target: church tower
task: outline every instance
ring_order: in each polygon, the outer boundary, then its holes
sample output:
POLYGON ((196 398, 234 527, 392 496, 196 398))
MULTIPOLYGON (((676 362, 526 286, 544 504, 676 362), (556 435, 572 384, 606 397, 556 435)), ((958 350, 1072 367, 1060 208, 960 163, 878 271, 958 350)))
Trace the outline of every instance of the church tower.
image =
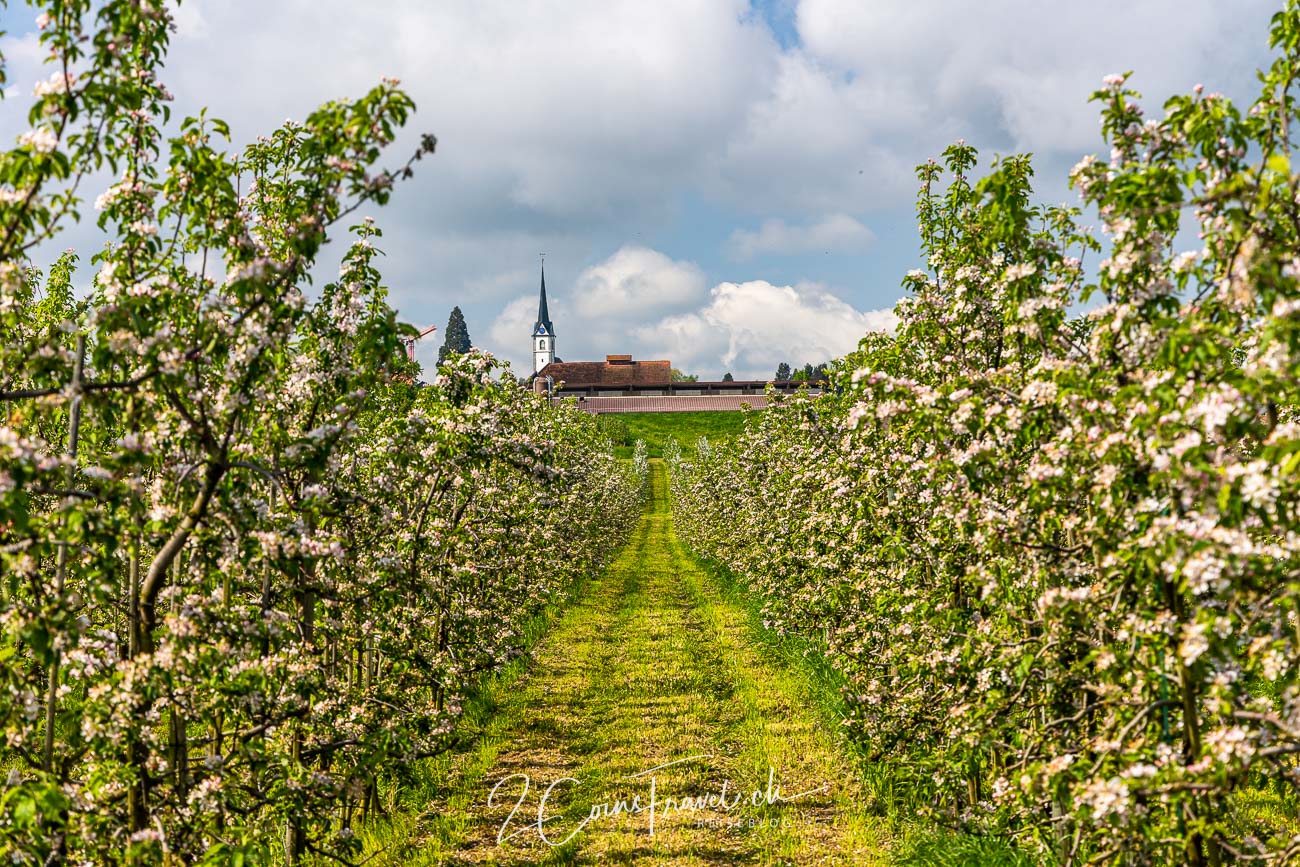
POLYGON ((552 363, 555 359, 555 338, 553 326, 549 318, 545 284, 544 261, 542 265, 539 308, 537 320, 532 333, 532 344, 534 364, 534 373, 538 373, 548 364, 552 363))

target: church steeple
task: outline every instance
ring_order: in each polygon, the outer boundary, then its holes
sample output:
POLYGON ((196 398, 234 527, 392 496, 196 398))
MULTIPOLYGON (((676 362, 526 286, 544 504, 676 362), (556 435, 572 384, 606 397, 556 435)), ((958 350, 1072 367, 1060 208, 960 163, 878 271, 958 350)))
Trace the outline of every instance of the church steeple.
POLYGON ((554 336, 554 329, 549 317, 546 292, 544 266, 544 259, 541 268, 540 300, 537 321, 534 328, 534 335, 547 335, 554 336))
POLYGON ((544 258, 542 264, 538 316, 532 334, 532 344, 534 363, 534 374, 538 373, 548 364, 552 363, 555 359, 555 346, 554 329, 549 316, 545 283, 544 258))

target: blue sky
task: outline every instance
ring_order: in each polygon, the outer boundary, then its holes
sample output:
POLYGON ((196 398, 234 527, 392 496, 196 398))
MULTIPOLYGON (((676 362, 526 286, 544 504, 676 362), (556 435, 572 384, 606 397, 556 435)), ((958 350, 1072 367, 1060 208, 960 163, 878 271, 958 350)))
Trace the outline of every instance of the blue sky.
MULTIPOLYGON (((1166 96, 1202 84, 1243 102, 1254 98, 1254 69, 1268 62, 1266 23, 1279 4, 1262 0, 1099 0, 1086 4, 1017 0, 657 0, 474 0, 429 3, 422 0, 185 0, 176 13, 177 31, 163 79, 175 94, 178 114, 208 106, 244 143, 328 99, 361 93, 384 75, 401 78, 420 109, 391 155, 398 162, 424 130, 439 136, 439 153, 375 215, 385 232, 385 276, 404 319, 443 327, 453 304, 463 307, 475 343, 524 365, 536 302, 538 253, 544 250, 559 355, 578 361, 617 351, 664 359, 705 377, 769 375, 778 361, 818 361, 850 350, 865 329, 887 327, 903 273, 917 264, 913 167, 962 136, 986 154, 1033 151, 1044 200, 1075 201, 1063 182, 1071 164, 1102 147, 1088 95, 1108 73, 1132 69, 1154 112, 1166 96)), ((0 107, 0 141, 22 133, 33 83, 44 77, 27 7, 13 3, 1 12, 11 89, 0 107)), ((86 257, 104 241, 91 224, 57 238, 52 251, 75 245, 86 257)), ((419 349, 422 361, 437 354, 432 341, 419 349)))

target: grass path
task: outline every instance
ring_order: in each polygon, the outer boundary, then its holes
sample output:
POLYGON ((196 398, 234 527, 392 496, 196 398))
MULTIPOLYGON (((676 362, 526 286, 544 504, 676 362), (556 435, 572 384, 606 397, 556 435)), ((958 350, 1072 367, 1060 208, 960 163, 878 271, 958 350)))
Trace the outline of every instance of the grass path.
POLYGON ((763 654, 746 611, 726 600, 716 583, 694 563, 673 534, 663 463, 651 462, 651 496, 642 519, 621 556, 540 642, 528 672, 500 687, 475 749, 451 761, 425 809, 389 850, 394 864, 884 864, 878 820, 863 814, 854 775, 807 696, 808 682, 763 654), (709 800, 702 808, 684 798, 709 800))
POLYGON ((694 411, 690 412, 676 412, 616 413, 598 416, 602 423, 613 425, 626 431, 627 445, 616 448, 616 453, 625 458, 632 457, 634 442, 639 439, 646 442, 649 458, 663 457, 663 448, 671 440, 677 441, 686 455, 693 455, 699 437, 704 436, 715 442, 735 436, 743 431, 748 413, 738 412, 694 411))

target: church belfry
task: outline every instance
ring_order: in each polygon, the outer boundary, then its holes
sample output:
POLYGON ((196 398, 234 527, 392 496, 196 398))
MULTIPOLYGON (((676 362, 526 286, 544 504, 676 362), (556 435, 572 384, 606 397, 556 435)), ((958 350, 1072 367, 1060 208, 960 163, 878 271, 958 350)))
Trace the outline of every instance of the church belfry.
POLYGON ((539 307, 537 320, 532 333, 532 342, 534 365, 534 373, 540 372, 546 365, 552 363, 555 359, 555 338, 553 326, 549 318, 546 293, 544 267, 544 260, 542 265, 539 307))

